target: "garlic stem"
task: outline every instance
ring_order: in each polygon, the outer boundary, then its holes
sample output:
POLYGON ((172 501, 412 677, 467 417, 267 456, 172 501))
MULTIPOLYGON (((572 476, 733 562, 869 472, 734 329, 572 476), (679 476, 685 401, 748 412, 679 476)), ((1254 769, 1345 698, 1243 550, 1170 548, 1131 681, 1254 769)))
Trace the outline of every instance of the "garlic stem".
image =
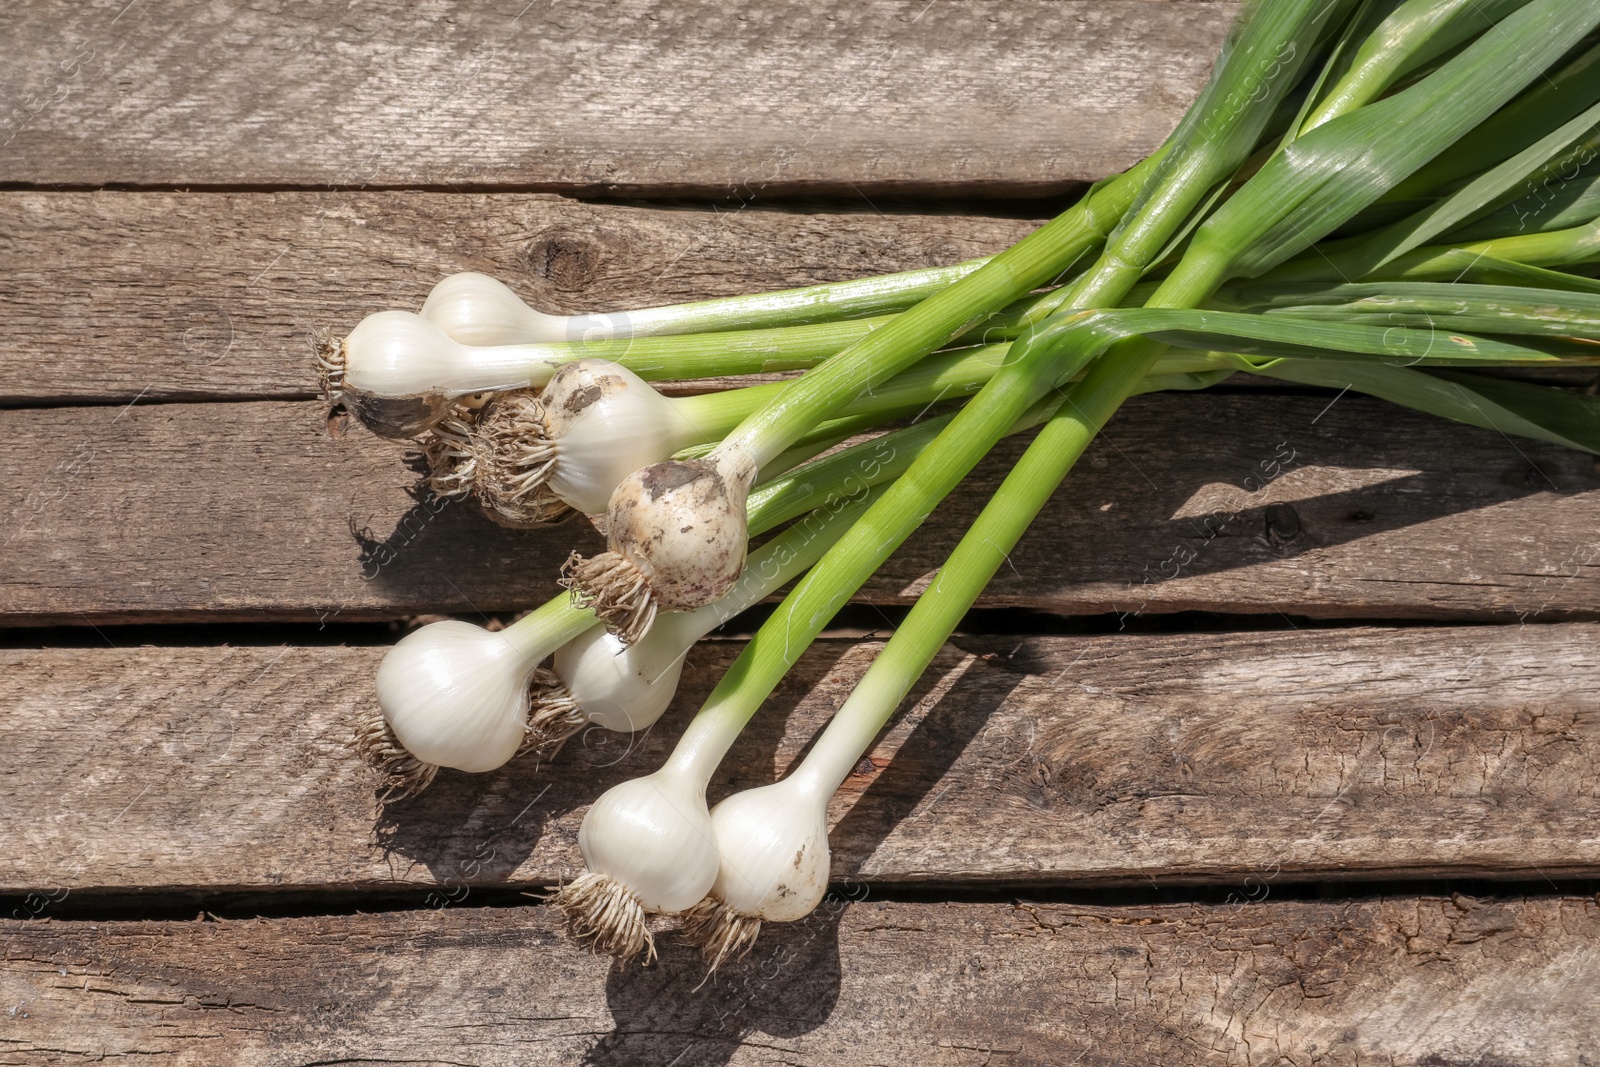
POLYGON ((326 343, 318 355, 325 393, 330 401, 343 401, 373 432, 392 437, 410 436, 439 422, 448 412, 451 400, 479 393, 544 387, 560 366, 581 358, 600 358, 618 362, 646 380, 682 380, 797 370, 814 366, 881 326, 887 319, 871 318, 778 328, 590 342, 568 341, 471 346, 450 338, 438 325, 412 312, 384 311, 368 316, 343 339, 326 343))
POLYGON ((783 290, 616 312, 566 315, 552 315, 532 309, 507 286, 490 276, 474 272, 457 273, 438 282, 425 301, 421 313, 457 341, 471 345, 490 345, 605 340, 793 326, 892 313, 912 305, 978 269, 988 261, 985 257, 956 264, 783 290))
MULTIPOLYGON (((819 621, 845 602, 977 463, 1025 408, 1059 404, 1050 389, 1105 348, 1092 331, 1071 329, 1077 317, 1066 311, 1013 348, 1014 360, 979 393, 784 600, 708 699, 706 713, 729 719, 748 716, 820 630, 819 621)), ((826 879, 826 835, 817 833, 823 806, 902 698, 904 675, 890 649, 906 648, 905 661, 917 661, 930 639, 942 643, 949 631, 907 618, 856 690, 788 781, 723 802, 729 823, 763 833, 752 844, 736 832, 718 836, 719 850, 732 871, 722 883, 741 898, 735 906, 714 900, 698 907, 693 930, 714 953, 747 948, 762 917, 794 917, 792 896, 814 908, 826 879), (777 830, 753 813, 785 811, 772 798, 794 798, 787 810, 800 809, 777 830)), ((1171 166, 1157 171, 1092 268, 1077 279, 1062 302, 1067 308, 1115 305, 1157 259, 1207 190, 1239 166, 1276 102, 1267 94, 1235 119, 1247 136, 1226 137, 1227 123, 1199 133, 1187 118, 1172 141, 1171 166)), ((1056 462, 1053 431, 1082 417, 1085 443, 1154 366, 1163 347, 1136 338, 1094 364, 1004 484, 1013 486, 1023 468, 1056 462), (1080 415, 1081 406, 1100 416, 1080 415)), ((1309 0, 1306 5, 1250 9, 1237 33, 1237 52, 1226 52, 1192 115, 1205 112, 1208 95, 1226 92, 1233 77, 1282 45, 1283 34, 1313 34, 1330 11, 1315 16, 1309 0)), ((1226 279, 1225 265, 1196 242, 1150 302, 1159 307, 1194 307, 1226 279)), ((972 567, 964 557, 949 561, 913 609, 947 622, 974 584, 980 590, 993 570, 972 567)), ((1012 544, 983 525, 985 519, 1017 517, 991 504, 960 546, 985 564, 1004 557, 1012 544)))
MULTIPOLYGON (((1102 360, 1091 368, 1011 473, 844 703, 795 769, 782 781, 728 797, 712 812, 711 823, 719 851, 719 872, 708 897, 692 910, 685 929, 716 964, 749 950, 763 921, 791 921, 811 912, 820 901, 827 885, 829 852, 825 819, 827 804, 1003 561, 1068 468, 1156 359, 1160 347, 1147 344, 1130 358, 1102 360)), ((725 729, 770 690, 771 672, 761 670, 763 656, 757 654, 713 693, 702 713, 720 716, 715 726, 725 729)), ((745 652, 752 652, 771 627, 802 650, 817 633, 810 626, 794 640, 792 621, 815 605, 801 594, 812 588, 829 588, 831 576, 820 571, 820 566, 850 562, 830 554, 769 620, 745 652)), ((852 593, 856 585, 847 580, 834 585, 835 595, 852 593)), ((936 441, 920 458, 938 454, 936 441)), ((869 522, 880 509, 875 506, 860 522, 869 522)), ((894 488, 881 500, 893 501, 894 488)), ((1043 403, 1056 408, 1054 396, 1043 403)))
POLYGON ((1110 233, 1161 158, 1159 153, 1095 190, 1073 207, 961 280, 937 292, 807 374, 787 382, 771 401, 749 416, 704 459, 667 462, 646 468, 618 485, 607 512, 608 561, 568 573, 572 581, 613 620, 639 633, 657 609, 688 610, 722 596, 738 576, 747 532, 742 526, 745 499, 761 468, 781 455, 798 439, 877 382, 884 381, 1063 272, 1110 233), (691 553, 675 532, 687 526, 699 549, 691 553))
POLYGON ((724 443, 726 449, 747 451, 759 465, 787 448, 792 439, 873 386, 874 381, 885 381, 965 331, 969 325, 1002 309, 1067 270, 1090 250, 1100 245, 1125 213, 1161 158, 1160 152, 1099 187, 1069 209, 988 262, 981 269, 929 297, 812 372, 785 383, 785 389, 741 424, 724 443))
MULTIPOLYGON (((848 347, 890 320, 887 316, 763 328, 591 341, 566 339, 547 330, 509 331, 491 323, 480 330, 460 328, 455 338, 435 320, 410 312, 387 311, 368 316, 346 338, 322 342, 317 357, 324 391, 330 402, 343 401, 374 433, 405 438, 440 422, 448 414, 452 401, 484 393, 543 387, 560 366, 582 358, 610 359, 627 367, 646 380, 686 380, 806 369, 848 347)), ((974 325, 961 340, 991 342, 1013 336, 1028 323, 1027 301, 974 325)), ((479 319, 496 320, 484 312, 479 319)))
MULTIPOLYGON (((711 898, 693 910, 685 929, 717 959, 747 950, 762 919, 787 920, 806 914, 820 898, 827 875, 824 817, 827 804, 1019 540, 1063 477, 1128 394, 1145 388, 1153 376, 1138 377, 1144 367, 1169 373, 1182 365, 1181 356, 1163 356, 1155 344, 1136 338, 1120 342, 1084 375, 1011 472, 797 768, 783 781, 728 798, 712 812, 712 825, 724 860, 711 898)), ((1299 380, 1299 367, 1313 372, 1302 379, 1336 387, 1350 384, 1428 409, 1430 397, 1397 375, 1427 376, 1408 368, 1287 359, 1262 368, 1243 357, 1217 353, 1200 357, 1220 370, 1238 366, 1299 380)), ((1187 295, 1175 286, 1152 301, 1181 302, 1187 295)), ((1082 345, 1104 344, 1081 330, 1071 338, 1082 345)), ((855 534, 873 519, 870 511, 850 533, 855 534)), ((1449 416, 1471 420, 1472 415, 1448 410, 1449 416)), ((1504 430, 1512 421, 1502 418, 1495 428, 1504 430)))

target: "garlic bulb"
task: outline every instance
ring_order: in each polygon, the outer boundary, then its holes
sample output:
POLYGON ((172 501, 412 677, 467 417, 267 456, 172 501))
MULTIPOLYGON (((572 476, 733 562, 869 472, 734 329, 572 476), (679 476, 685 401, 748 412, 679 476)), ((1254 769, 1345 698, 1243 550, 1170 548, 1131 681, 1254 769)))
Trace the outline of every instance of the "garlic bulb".
POLYGON ((528 688, 532 669, 512 642, 472 624, 452 620, 430 624, 404 637, 382 660, 375 683, 380 707, 396 737, 418 760, 474 773, 491 770, 507 762, 522 744, 528 706, 528 688))
POLYGON ((712 891, 734 911, 775 921, 792 921, 810 913, 821 900, 827 885, 830 854, 825 816, 828 793, 821 793, 810 778, 791 777, 770 785, 734 794, 718 804, 712 812, 713 830, 721 844, 723 861, 712 891))
POLYGON ((746 501, 757 471, 755 463, 738 451, 720 449, 707 458, 659 463, 635 472, 617 486, 607 511, 608 551, 587 559, 575 553, 563 569, 563 583, 626 643, 634 643, 648 631, 658 611, 689 611, 713 602, 733 588, 743 568, 747 536, 746 501))
POLYGON ((421 308, 420 315, 436 325, 452 339, 466 345, 483 346, 558 342, 572 339, 568 317, 547 314, 531 308, 507 286, 493 277, 475 272, 463 272, 446 277, 433 287, 421 308))
POLYGON ((697 613, 676 613, 664 616, 652 632, 635 645, 627 646, 603 627, 595 627, 556 652, 553 669, 565 700, 582 713, 581 722, 620 732, 635 732, 653 725, 670 704, 676 692, 686 655, 705 630, 697 613))
POLYGON ((600 950, 625 959, 647 948, 652 959, 655 947, 645 919, 646 912, 676 913, 703 899, 716 878, 718 859, 705 799, 705 777, 687 764, 671 763, 653 774, 616 785, 601 796, 585 815, 578 838, 588 870, 580 877, 560 888, 553 902, 565 912, 571 933, 600 950))
POLYGON ((552 378, 542 396, 546 412, 546 433, 554 448, 555 458, 547 479, 553 493, 587 515, 604 513, 617 485, 630 474, 647 465, 661 461, 680 449, 706 441, 706 431, 684 412, 686 404, 663 396, 636 374, 611 361, 586 359, 563 366, 552 378))
POLYGON ((598 625, 556 651, 552 670, 542 671, 536 681, 528 731, 541 737, 543 745, 554 747, 591 722, 608 730, 633 732, 646 729, 657 721, 673 700, 687 653, 700 638, 770 595, 812 566, 844 533, 864 509, 870 492, 852 504, 820 507, 754 551, 733 590, 716 602, 691 612, 663 613, 645 636, 630 646, 598 625))
POLYGON ((718 874, 709 896, 691 911, 685 922, 686 935, 713 960, 713 967, 750 949, 763 921, 794 921, 810 914, 823 899, 831 865, 825 814, 830 792, 822 792, 813 778, 796 775, 773 784, 737 793, 720 802, 710 814, 720 857, 718 874))
POLYGON ((341 399, 361 421, 380 436, 408 437, 446 417, 452 399, 475 393, 516 388, 544 382, 557 365, 524 346, 470 347, 451 339, 437 325, 412 312, 384 311, 367 316, 341 341, 328 345, 322 355, 325 390, 331 399, 341 399))
POLYGON ((471 492, 493 517, 510 526, 533 526, 544 518, 550 496, 585 514, 603 514, 617 484, 637 469, 662 460, 682 448, 701 443, 725 425, 696 416, 706 414, 707 402, 694 398, 679 400, 664 397, 638 376, 619 364, 599 359, 579 359, 558 368, 539 397, 524 389, 491 398, 456 449, 438 450, 430 480, 436 491, 471 492))
POLYGON ((404 637, 385 655, 378 668, 376 686, 378 709, 357 725, 356 750, 379 769, 388 798, 410 795, 429 785, 440 766, 476 773, 500 768, 531 741, 527 731, 531 684, 539 663, 554 650, 592 626, 594 620, 562 596, 498 633, 455 619, 429 624, 404 637))

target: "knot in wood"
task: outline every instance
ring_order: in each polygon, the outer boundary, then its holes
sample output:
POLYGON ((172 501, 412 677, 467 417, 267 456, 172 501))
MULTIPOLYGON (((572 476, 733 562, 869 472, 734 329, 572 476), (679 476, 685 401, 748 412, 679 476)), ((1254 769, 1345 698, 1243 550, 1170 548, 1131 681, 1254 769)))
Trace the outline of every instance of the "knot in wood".
POLYGON ((530 242, 526 250, 526 257, 530 271, 538 278, 546 280, 558 291, 582 291, 591 287, 598 275, 605 258, 604 246, 589 235, 568 230, 556 229, 545 233, 530 242))

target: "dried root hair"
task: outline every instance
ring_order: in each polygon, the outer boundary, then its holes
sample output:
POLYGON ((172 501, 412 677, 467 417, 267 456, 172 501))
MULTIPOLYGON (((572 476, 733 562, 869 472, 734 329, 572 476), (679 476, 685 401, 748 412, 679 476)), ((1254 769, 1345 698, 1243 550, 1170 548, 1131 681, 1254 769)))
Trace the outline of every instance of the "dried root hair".
POLYGON ((508 463, 499 454, 505 445, 485 440, 485 428, 471 407, 458 404, 450 414, 418 441, 428 470, 423 483, 437 497, 456 499, 472 496, 489 518, 509 528, 522 529, 559 523, 574 514, 573 508, 550 492, 543 482, 547 469, 536 479, 528 477, 527 460, 532 450, 510 449, 518 457, 508 463))
POLYGON ((335 336, 330 331, 320 328, 312 330, 312 342, 319 382, 323 398, 330 405, 339 403, 342 399, 346 364, 346 352, 343 338, 335 336))
POLYGON ((474 491, 485 512, 496 521, 513 528, 546 525, 567 517, 574 509, 554 496, 545 485, 557 457, 555 445, 547 435, 544 405, 533 391, 524 389, 497 395, 483 408, 468 440, 474 471, 474 491))
POLYGON ((576 513, 575 509, 546 489, 541 489, 520 504, 516 512, 508 512, 489 505, 483 499, 480 493, 477 498, 480 508, 489 519, 504 527, 521 530, 553 525, 564 522, 576 513))
POLYGON ((754 945, 762 925, 761 919, 738 914, 714 896, 707 896, 684 915, 683 932, 686 939, 698 947, 709 962, 711 971, 715 972, 722 964, 740 959, 746 955, 754 945))
POLYGON ((608 551, 592 557, 573 552, 562 566, 560 584, 571 591, 573 603, 576 607, 592 609, 608 630, 626 645, 634 644, 648 632, 658 612, 658 602, 644 571, 621 554, 608 551))
POLYGON ((385 804, 405 799, 423 791, 434 779, 440 767, 419 760, 404 748, 381 713, 372 710, 358 722, 352 743, 356 753, 379 773, 379 804, 385 804))
POLYGON ((424 481, 426 488, 437 497, 454 499, 468 496, 474 488, 477 474, 476 459, 471 445, 472 423, 465 412, 456 410, 422 436, 419 443, 427 469, 424 481))
POLYGON ((646 952, 645 963, 654 962, 656 955, 653 937, 647 925, 644 909, 636 896, 624 886, 607 875, 585 872, 576 879, 561 886, 550 901, 563 912, 569 933, 598 953, 602 952, 624 961, 646 952))
POLYGON ((546 760, 554 756, 566 741, 588 723, 588 716, 573 698, 566 684, 556 671, 543 667, 536 669, 530 688, 531 703, 523 751, 536 751, 540 759, 546 760))

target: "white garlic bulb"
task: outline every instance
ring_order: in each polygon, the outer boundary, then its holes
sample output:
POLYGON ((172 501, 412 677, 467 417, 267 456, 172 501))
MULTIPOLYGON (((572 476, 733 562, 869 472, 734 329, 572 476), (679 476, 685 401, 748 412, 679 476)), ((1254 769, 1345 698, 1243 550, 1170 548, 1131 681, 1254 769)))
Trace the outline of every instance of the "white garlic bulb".
POLYGON ((706 439, 706 431, 683 413, 686 404, 663 396, 627 368, 606 360, 582 359, 564 366, 553 375, 540 398, 545 411, 545 434, 553 447, 555 460, 547 476, 547 486, 557 496, 585 514, 604 514, 617 484, 632 473, 706 439))
POLYGON ((432 623, 406 636, 387 653, 378 668, 376 690, 383 717, 404 749, 423 763, 472 772, 492 771, 511 759, 523 743, 530 701, 529 684, 539 660, 505 636, 465 622, 451 620, 432 623))
POLYGON ((439 327, 449 337, 465 345, 484 346, 558 342, 572 339, 568 317, 548 314, 531 308, 507 286, 493 277, 475 272, 462 272, 444 278, 432 289, 421 308, 420 315, 439 327))
POLYGON ((595 627, 556 652, 554 668, 564 686, 567 697, 583 712, 586 721, 608 730, 631 733, 648 728, 660 718, 675 695, 688 650, 704 631, 696 612, 665 616, 639 643, 628 647, 602 627, 595 627))
POLYGON ((715 881, 718 859, 705 798, 704 780, 669 765, 650 775, 624 782, 603 793, 586 814, 579 832, 579 842, 588 870, 624 886, 647 912, 672 913, 686 909, 704 897, 715 881))
POLYGON ((527 346, 511 344, 485 347, 468 346, 451 338, 438 325, 414 313, 392 310, 366 316, 344 339, 343 386, 346 392, 355 391, 383 398, 413 397, 434 393, 456 396, 542 384, 557 364, 541 362, 527 346))
POLYGON ((739 916, 774 921, 794 921, 810 913, 820 903, 826 890, 830 866, 830 853, 825 817, 828 795, 813 787, 812 780, 793 776, 773 784, 737 793, 723 800, 712 810, 711 821, 722 860, 711 894, 739 916))

